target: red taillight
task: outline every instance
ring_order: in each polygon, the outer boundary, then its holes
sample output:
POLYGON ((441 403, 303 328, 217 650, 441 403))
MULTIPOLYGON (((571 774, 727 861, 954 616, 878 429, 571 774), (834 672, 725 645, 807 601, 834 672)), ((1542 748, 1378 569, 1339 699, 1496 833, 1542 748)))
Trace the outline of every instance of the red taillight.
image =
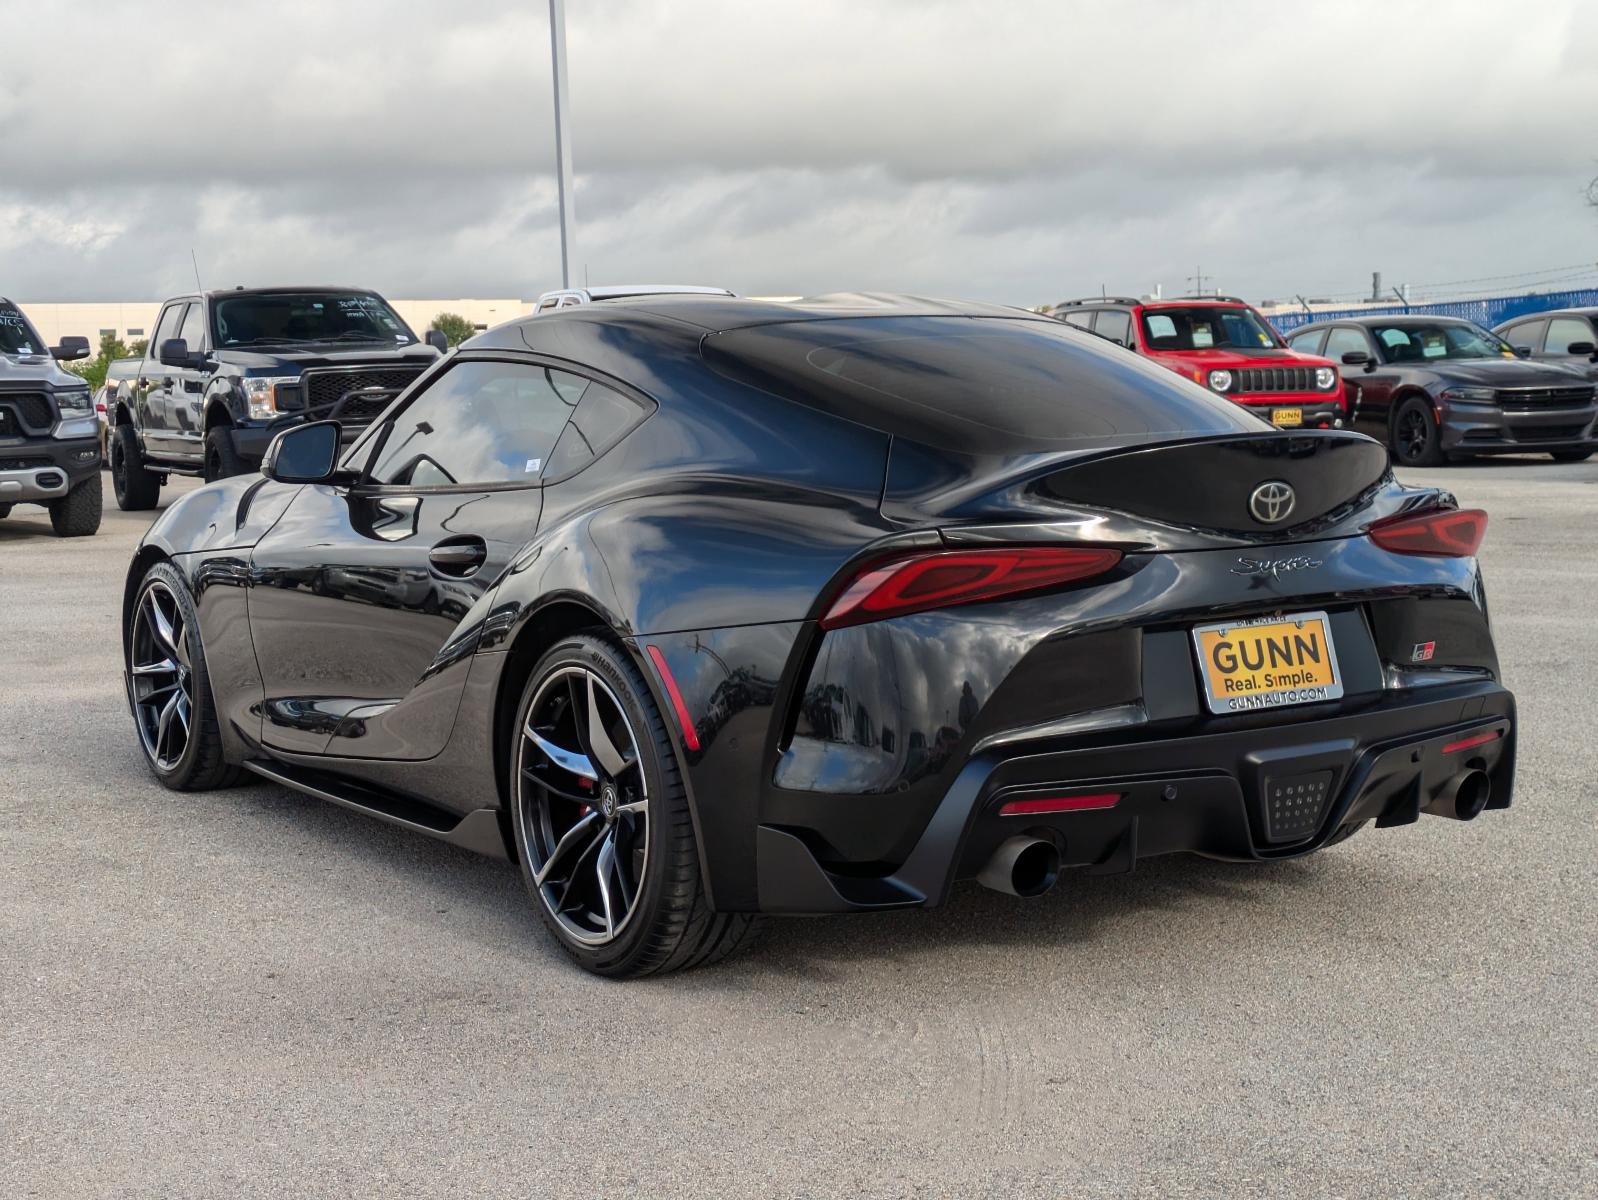
POLYGON ((1466 557, 1475 555, 1485 535, 1488 517, 1483 510, 1433 510, 1416 515, 1405 515, 1378 522, 1369 528, 1368 535, 1375 544, 1393 553, 1433 556, 1466 557))
POLYGON ((939 551, 900 560, 865 571, 844 590, 819 623, 825 629, 857 624, 908 613, 978 601, 1084 579, 1104 573, 1121 561, 1122 553, 1111 549, 1076 547, 1023 547, 964 551, 939 551))
POLYGON ((1122 794, 1118 792, 1042 798, 1011 801, 1001 807, 999 816, 1033 815, 1077 811, 1109 809, 1117 804, 1122 794))
POLYGON ((1503 736, 1504 731, 1500 729, 1475 735, 1444 745, 1441 751, 1445 754, 1456 753, 1492 742, 1503 736))
POLYGON ((657 646, 650 644, 645 648, 660 677, 673 707, 679 725, 684 746, 690 751, 700 751, 701 744, 695 727, 676 681, 669 668, 663 654, 657 646))

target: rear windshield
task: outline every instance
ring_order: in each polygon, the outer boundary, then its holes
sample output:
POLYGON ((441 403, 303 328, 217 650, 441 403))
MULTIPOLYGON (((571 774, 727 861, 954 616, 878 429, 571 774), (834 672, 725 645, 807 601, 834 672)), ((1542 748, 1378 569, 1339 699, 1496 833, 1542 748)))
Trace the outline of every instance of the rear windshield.
POLYGON ((1193 307, 1147 310, 1142 313, 1143 337, 1149 349, 1166 351, 1199 350, 1214 348, 1249 349, 1276 347, 1282 345, 1272 329, 1252 309, 1231 306, 1193 307))
POLYGON ((1386 360, 1391 363, 1428 361, 1438 359, 1483 359, 1516 357, 1512 348, 1506 342, 1482 328, 1466 322, 1451 323, 1409 323, 1371 326, 1371 331, 1386 360))
POLYGON ((0 353, 15 356, 35 355, 44 353, 44 349, 35 332, 19 309, 8 302, 0 302, 0 353))
POLYGON ((1254 432, 1270 426, 1243 409, 1119 347, 1055 321, 949 317, 887 317, 770 324, 713 335, 705 340, 703 354, 716 370, 775 393, 929 445, 974 453, 1031 450, 1095 442, 1111 444, 1160 436, 1254 432))
POLYGON ((382 298, 372 293, 347 292, 277 293, 240 294, 215 300, 213 308, 214 337, 217 347, 340 341, 403 344, 415 341, 413 333, 382 298))

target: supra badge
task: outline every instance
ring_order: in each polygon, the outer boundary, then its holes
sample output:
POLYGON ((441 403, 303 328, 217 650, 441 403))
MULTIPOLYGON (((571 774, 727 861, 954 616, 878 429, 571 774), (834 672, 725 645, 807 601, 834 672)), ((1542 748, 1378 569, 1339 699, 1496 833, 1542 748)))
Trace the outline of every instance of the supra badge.
POLYGON ((1295 490, 1282 480, 1272 480, 1261 484, 1252 491, 1249 501, 1249 510, 1256 520, 1263 524, 1278 524, 1292 513, 1296 500, 1295 490))
POLYGON ((1317 568, 1323 565, 1322 561, 1305 556, 1297 556, 1274 560, 1259 560, 1240 555, 1237 567, 1232 568, 1232 573, 1237 575, 1276 578, 1283 574, 1294 571, 1317 568))

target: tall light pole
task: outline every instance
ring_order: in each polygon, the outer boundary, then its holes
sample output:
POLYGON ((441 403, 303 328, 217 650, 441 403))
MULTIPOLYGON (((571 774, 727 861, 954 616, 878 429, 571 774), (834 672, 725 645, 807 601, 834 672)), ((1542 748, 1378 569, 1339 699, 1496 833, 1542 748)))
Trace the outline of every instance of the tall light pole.
POLYGON ((549 0, 554 96, 554 118, 561 235, 561 276, 563 289, 572 287, 572 272, 575 255, 575 223, 571 149, 568 125, 569 117, 569 99, 567 78, 564 0, 549 0))

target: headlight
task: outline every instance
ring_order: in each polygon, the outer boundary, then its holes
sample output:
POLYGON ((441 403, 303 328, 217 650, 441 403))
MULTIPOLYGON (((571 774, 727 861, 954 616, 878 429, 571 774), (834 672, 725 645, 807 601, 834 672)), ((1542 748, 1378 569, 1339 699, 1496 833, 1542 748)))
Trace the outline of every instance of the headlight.
POLYGON ((1471 402, 1493 402, 1496 397, 1495 389, 1488 387, 1459 387, 1446 389, 1441 394, 1443 399, 1448 400, 1471 402))
POLYGON ((1317 369, 1315 377, 1316 387, 1322 390, 1329 390, 1335 387, 1338 381, 1338 372, 1332 367, 1322 367, 1317 369))
POLYGON ((56 392, 55 399, 63 420, 85 415, 91 410, 90 396, 89 392, 85 390, 56 392))
POLYGON ((1208 379, 1209 385, 1214 391, 1225 392, 1230 390, 1233 384, 1233 374, 1227 370, 1214 370, 1209 373, 1208 379))
POLYGON ((249 417, 256 419, 269 419, 277 415, 279 409, 277 404, 276 391, 279 385, 285 386, 298 383, 298 377, 293 376, 285 377, 248 377, 242 380, 248 406, 249 417))

